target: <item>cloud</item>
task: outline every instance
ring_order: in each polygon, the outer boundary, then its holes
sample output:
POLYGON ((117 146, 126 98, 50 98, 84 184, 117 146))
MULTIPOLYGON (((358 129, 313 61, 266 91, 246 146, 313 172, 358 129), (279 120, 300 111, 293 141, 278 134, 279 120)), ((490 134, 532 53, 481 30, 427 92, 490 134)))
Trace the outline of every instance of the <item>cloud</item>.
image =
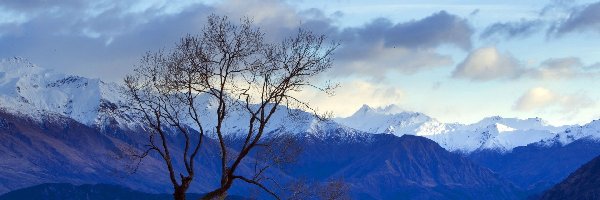
POLYGON ((432 48, 444 44, 448 44, 455 45, 465 50, 469 50, 471 47, 471 36, 473 33, 473 28, 471 28, 466 19, 463 19, 455 15, 452 15, 444 11, 439 12, 420 20, 415 20, 408 22, 397 24, 385 32, 386 46, 401 46, 409 48, 432 48))
POLYGON ((600 77, 600 63, 589 65, 584 65, 580 59, 576 57, 552 58, 547 59, 541 62, 539 66, 533 67, 524 67, 521 62, 508 53, 501 53, 494 47, 483 47, 475 50, 468 55, 455 69, 453 73, 453 77, 467 79, 474 81, 507 80, 523 79, 546 80, 566 80, 578 78, 595 78, 600 77))
POLYGON ((60 1, 63 3, 54 5, 44 9, 44 4, 2 4, 2 9, 11 9, 15 12, 21 12, 27 14, 27 20, 17 25, 10 25, 11 29, 1 29, 0 44, 0 57, 8 57, 17 56, 24 57, 43 67, 55 69, 59 71, 92 77, 97 77, 119 82, 125 73, 129 73, 132 67, 144 52, 170 46, 186 33, 198 32, 207 16, 214 8, 201 4, 155 4, 138 1, 117 2, 105 1, 76 2, 60 1))
POLYGON ((389 72, 397 72, 405 74, 413 74, 425 70, 437 67, 451 65, 453 61, 450 56, 444 55, 436 52, 436 48, 442 45, 452 45, 464 50, 470 49, 473 30, 465 19, 441 11, 419 20, 414 20, 395 24, 384 18, 378 18, 361 27, 345 28, 332 38, 339 40, 342 45, 336 53, 336 66, 334 73, 339 76, 354 74, 366 76, 381 80, 389 72))
POLYGON ((539 12, 539 16, 543 16, 562 15, 568 15, 573 8, 575 7, 577 2, 572 0, 551 0, 548 4, 543 7, 539 12))
POLYGON ((526 112, 531 111, 545 111, 565 113, 565 114, 574 115, 580 112, 580 110, 594 106, 595 101, 586 95, 582 93, 564 94, 560 94, 543 87, 535 87, 525 92, 522 96, 518 98, 513 107, 513 110, 526 112))
POLYGON ((590 31, 600 33, 600 1, 595 3, 589 4, 579 7, 572 9, 568 17, 564 20, 557 22, 550 28, 548 32, 556 36, 561 36, 568 33, 590 31))
POLYGON ((513 109, 521 111, 529 111, 543 108, 547 107, 556 103, 557 95, 551 91, 545 88, 540 87, 536 87, 529 90, 519 98, 513 107, 513 109))
POLYGON ((578 6, 575 1, 567 0, 552 0, 539 10, 536 16, 531 16, 529 19, 523 18, 517 21, 497 22, 487 26, 486 28, 482 30, 479 36, 480 39, 489 39, 493 38, 509 40, 528 37, 545 29, 548 38, 557 37, 561 36, 567 33, 578 31, 600 31, 600 13, 600 2, 578 6))
POLYGON ((388 72, 399 72, 405 74, 413 74, 428 69, 452 64, 452 60, 449 56, 441 55, 432 50, 416 50, 404 48, 386 48, 382 42, 376 43, 369 43, 357 42, 352 44, 348 44, 343 48, 339 49, 336 53, 335 67, 331 71, 337 76, 345 76, 355 74, 371 77, 379 80, 383 80, 388 72))
POLYGON ((266 38, 270 40, 278 40, 296 32, 298 27, 308 29, 342 43, 336 54, 336 67, 342 76, 350 74, 375 78, 381 78, 384 73, 392 71, 409 74, 452 63, 450 57, 436 52, 436 48, 443 45, 450 45, 466 50, 471 48, 471 38, 473 31, 466 19, 441 11, 421 19, 396 23, 384 18, 379 18, 359 27, 342 28, 335 24, 338 17, 342 15, 338 12, 328 15, 315 8, 302 10, 282 0, 251 1, 227 0, 210 5, 197 1, 116 1, 112 0, 86 1, 69 0, 54 4, 40 0, 28 1, 6 0, 0 6, 0 53, 0 57, 18 56, 27 58, 33 62, 45 67, 86 76, 103 78, 111 80, 120 80, 123 74, 127 73, 144 52, 164 48, 169 48, 182 36, 189 33, 198 33, 209 13, 226 14, 234 21, 244 16, 250 16, 267 33, 266 38))
POLYGON ((52 23, 54 29, 50 29, 46 30, 45 34, 69 36, 82 36, 92 38, 99 38, 105 40, 110 40, 120 35, 132 31, 141 26, 148 24, 158 19, 174 15, 181 14, 184 8, 197 8, 205 5, 198 3, 189 3, 173 2, 168 4, 164 2, 151 1, 109 1, 105 0, 95 1, 81 1, 69 0, 57 2, 51 2, 38 0, 28 1, 19 1, 9 0, 0 5, 0 10, 5 10, 10 12, 12 16, 23 16, 19 24, 24 26, 13 29, 3 29, 4 35, 18 35, 20 30, 27 31, 32 28, 31 25, 39 25, 40 22, 52 23))
POLYGON ((348 116, 354 113, 361 105, 365 104, 376 107, 386 106, 392 104, 399 104, 405 101, 406 95, 404 91, 398 87, 384 84, 375 84, 370 82, 359 80, 354 80, 341 83, 339 88, 335 89, 335 96, 328 96, 322 93, 317 93, 309 91, 302 91, 297 96, 309 101, 311 105, 315 106, 323 111, 331 111, 336 116, 348 116))
POLYGON ((594 67, 600 64, 596 64, 588 66, 584 65, 580 59, 576 57, 566 57, 564 58, 551 58, 546 60, 541 63, 539 67, 527 70, 527 76, 534 79, 551 80, 567 79, 582 78, 595 78, 600 76, 600 68, 594 67))
POLYGON ((485 81, 499 79, 511 79, 518 78, 525 70, 517 59, 508 53, 501 53, 494 47, 484 47, 482 48, 476 49, 469 54, 455 69, 452 76, 456 78, 462 78, 474 81, 485 81))
POLYGON ((583 67, 583 65, 579 58, 571 57, 565 58, 554 58, 548 59, 542 62, 540 67, 536 70, 534 70, 532 74, 534 78, 549 79, 566 79, 584 75, 584 74, 581 70, 583 67))
MULTIPOLYGON (((330 16, 325 15, 320 9, 311 9, 294 12, 292 6, 276 4, 265 7, 277 7, 268 12, 272 17, 260 20, 260 25, 276 35, 282 36, 292 34, 296 29, 298 25, 303 28, 311 30, 319 34, 326 34, 330 39, 340 42, 340 46, 335 53, 335 66, 331 74, 333 76, 342 76, 353 75, 370 77, 374 80, 383 80, 387 72, 397 72, 405 74, 413 74, 425 70, 437 67, 451 65, 453 60, 448 56, 437 53, 436 48, 442 45, 452 45, 462 49, 470 49, 471 43, 472 29, 466 20, 443 11, 435 13, 425 18, 404 22, 394 23, 388 19, 384 18, 375 19, 361 26, 355 27, 341 28, 335 25, 336 18, 343 14, 338 12, 330 16), (271 13, 285 13, 280 18, 278 14, 271 13), (293 16, 288 15, 295 12, 293 16)), ((265 9, 259 3, 246 6, 227 6, 234 13, 244 13, 246 8, 259 7, 255 9, 265 9)), ((266 1, 273 3, 278 1, 266 1)))
POLYGON ((401 47, 413 49, 420 48, 433 48, 445 44, 454 45, 465 50, 471 49, 471 37, 473 33, 473 28, 469 25, 467 20, 448 13, 444 11, 440 11, 422 19, 399 23, 394 24, 389 20, 385 18, 378 18, 360 28, 350 28, 345 30, 342 34, 343 39, 349 39, 354 40, 359 39, 363 41, 377 41, 382 40, 386 47, 401 47))
POLYGON ((505 39, 510 39, 527 37, 536 32, 542 29, 544 23, 540 20, 528 20, 522 19, 521 21, 511 22, 500 22, 490 25, 484 29, 480 35, 480 39, 486 39, 494 37, 501 37, 505 39))

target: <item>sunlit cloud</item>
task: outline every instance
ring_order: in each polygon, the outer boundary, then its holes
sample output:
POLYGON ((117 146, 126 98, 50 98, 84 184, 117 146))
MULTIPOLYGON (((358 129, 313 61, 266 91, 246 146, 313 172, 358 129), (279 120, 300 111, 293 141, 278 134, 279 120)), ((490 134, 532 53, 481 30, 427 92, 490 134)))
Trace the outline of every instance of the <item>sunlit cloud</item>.
POLYGON ((535 87, 524 93, 514 104, 513 109, 519 111, 546 111, 550 110, 553 112, 559 112, 564 114, 571 115, 579 113, 581 109, 589 108, 595 105, 595 101, 583 93, 575 93, 563 94, 555 92, 543 87, 535 87))
POLYGON ((524 69, 517 59, 510 54, 501 52, 495 47, 484 47, 472 51, 456 68, 453 73, 453 77, 458 78, 462 78, 477 81, 485 81, 497 79, 511 79, 518 78, 523 73, 524 69))

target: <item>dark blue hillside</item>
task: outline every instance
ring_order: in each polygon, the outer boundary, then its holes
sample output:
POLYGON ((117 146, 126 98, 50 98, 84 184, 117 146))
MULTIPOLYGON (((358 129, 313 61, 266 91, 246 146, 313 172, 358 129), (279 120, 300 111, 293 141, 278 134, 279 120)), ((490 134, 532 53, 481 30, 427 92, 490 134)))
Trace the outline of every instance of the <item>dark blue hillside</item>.
POLYGON ((527 146, 514 148, 512 152, 506 153, 501 153, 493 151, 482 151, 474 152, 467 157, 479 164, 490 169, 524 189, 530 194, 534 194, 542 192, 565 178, 571 173, 584 164, 600 154, 600 143, 596 141, 587 139, 581 139, 564 146, 559 144, 549 145, 531 144, 527 146))
POLYGON ((600 156, 587 163, 570 175, 564 180, 549 190, 545 192, 541 198, 543 200, 558 200, 562 199, 583 200, 600 199, 600 156))
POLYGON ((466 199, 517 199, 521 197, 520 190, 488 169, 477 165, 461 155, 448 152, 436 143, 426 138, 407 135, 400 137, 382 134, 359 140, 337 140, 333 138, 326 138, 322 139, 304 138, 304 152, 299 160, 298 167, 291 169, 292 174, 314 180, 340 179, 349 183, 354 197, 361 199, 466 199))

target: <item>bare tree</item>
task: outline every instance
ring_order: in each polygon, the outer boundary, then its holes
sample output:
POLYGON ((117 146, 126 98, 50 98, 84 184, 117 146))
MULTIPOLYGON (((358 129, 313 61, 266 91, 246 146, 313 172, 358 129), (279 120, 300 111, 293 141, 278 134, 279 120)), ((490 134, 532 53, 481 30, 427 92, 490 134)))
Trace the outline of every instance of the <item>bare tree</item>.
POLYGON ((224 199, 235 181, 241 181, 255 186, 279 200, 280 196, 263 182, 274 178, 264 177, 264 171, 274 164, 290 161, 282 157, 268 156, 255 159, 255 175, 243 175, 238 173, 238 167, 249 161, 248 154, 260 152, 256 155, 294 155, 293 152, 284 153, 278 152, 289 148, 272 144, 289 144, 291 143, 265 139, 268 124, 273 115, 280 110, 283 105, 293 108, 300 108, 316 113, 308 103, 302 101, 294 96, 297 92, 310 88, 329 93, 333 87, 327 84, 322 87, 316 86, 314 78, 332 66, 332 53, 338 46, 334 43, 326 43, 324 35, 317 35, 305 30, 299 30, 297 34, 278 43, 268 43, 264 38, 264 33, 254 26, 251 20, 245 19, 239 25, 230 22, 228 18, 211 15, 200 35, 187 35, 172 50, 163 50, 145 55, 133 73, 125 78, 130 109, 137 112, 143 118, 149 133, 147 148, 140 157, 156 151, 164 161, 174 190, 174 199, 185 199, 185 193, 194 179, 198 170, 195 165, 205 137, 209 135, 218 143, 221 173, 219 186, 208 193, 203 199, 224 199), (235 150, 228 144, 226 128, 227 118, 234 113, 245 116, 246 129, 241 138, 240 147, 235 150), (173 155, 173 144, 167 140, 170 133, 182 134, 184 139, 182 155, 173 155), (203 98, 208 98, 216 105, 216 112, 211 116, 205 117, 206 111, 202 109, 203 98), (176 166, 174 159, 180 160, 183 166, 176 166), (260 159, 269 161, 257 163, 260 159), (275 151, 279 153, 262 154, 275 151))

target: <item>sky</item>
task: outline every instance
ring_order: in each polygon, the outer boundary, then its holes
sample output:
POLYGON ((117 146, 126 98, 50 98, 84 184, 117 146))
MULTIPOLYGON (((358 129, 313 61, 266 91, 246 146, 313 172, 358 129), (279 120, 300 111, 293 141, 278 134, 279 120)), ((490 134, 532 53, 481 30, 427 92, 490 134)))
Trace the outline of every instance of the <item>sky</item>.
POLYGON ((490 0, 486 1, 464 0, 372 0, 368 1, 348 0, 302 0, 296 1, 274 0, 221 0, 201 1, 133 0, 129 1, 107 0, 86 1, 72 0, 53 1, 41 0, 1 0, 0 5, 0 58, 22 57, 39 66, 60 72, 119 82, 130 72, 145 52, 172 47, 183 35, 199 33, 209 14, 226 15, 233 19, 249 17, 267 33, 267 38, 276 39, 288 36, 300 27, 325 35, 342 45, 335 51, 333 68, 318 80, 331 80, 340 84, 335 96, 306 91, 300 96, 320 110, 332 111, 335 116, 349 116, 364 104, 376 107, 394 104, 404 110, 424 113, 444 122, 472 123, 489 116, 515 117, 519 118, 540 117, 555 125, 572 124, 584 124, 600 117, 600 1, 552 1, 490 0))

